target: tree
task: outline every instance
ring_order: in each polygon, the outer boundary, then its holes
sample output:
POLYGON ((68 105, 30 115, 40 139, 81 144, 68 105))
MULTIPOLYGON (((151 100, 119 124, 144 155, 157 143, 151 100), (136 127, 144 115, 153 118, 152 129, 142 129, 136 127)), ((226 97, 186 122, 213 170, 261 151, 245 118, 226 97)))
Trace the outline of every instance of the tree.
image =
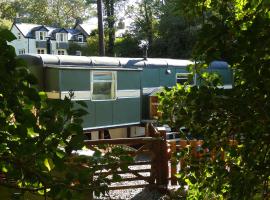
POLYGON ((117 38, 115 44, 115 52, 116 56, 121 57, 141 57, 142 55, 142 51, 139 47, 139 41, 131 35, 129 34, 127 34, 120 38, 117 38))
POLYGON ((119 9, 118 8, 122 6, 126 6, 124 5, 125 1, 121 0, 104 0, 104 7, 106 15, 106 21, 108 38, 107 51, 108 55, 110 56, 114 56, 115 52, 115 40, 116 40, 115 36, 116 26, 115 24, 117 20, 118 15, 117 13, 119 9))
MULTIPOLYGON (((36 82, 35 78, 29 73, 24 62, 20 59, 16 57, 14 48, 6 43, 16 38, 11 32, 5 29, 0 29, 0 77, 1 79, 0 86, 0 172, 1 176, 0 187, 11 188, 15 188, 23 193, 28 192, 38 193, 54 199, 80 199, 82 195, 88 195, 94 191, 98 194, 103 193, 108 189, 108 184, 113 180, 102 174, 94 179, 93 177, 97 170, 110 169, 115 172, 118 168, 115 163, 122 159, 130 161, 125 151, 119 149, 112 152, 102 155, 100 149, 93 149, 93 156, 75 156, 72 151, 82 149, 85 138, 82 127, 82 117, 87 113, 85 110, 85 103, 81 102, 73 102, 67 98, 63 100, 57 100, 47 99, 45 92, 38 92, 34 86, 36 82), (1 180, 5 177, 6 181, 1 180)), ((101 149, 107 148, 105 144, 101 149)), ((119 181, 119 177, 115 176, 119 181)))
POLYGON ((40 1, 32 0, 18 0, 10 1, 6 0, 0 3, 0 10, 1 18, 12 21, 14 18, 19 17, 23 22, 49 25, 53 26, 68 27, 74 26, 76 18, 81 18, 82 20, 87 19, 93 14, 93 10, 87 2, 83 0, 71 0, 73 1, 65 0, 38 0, 40 1))
POLYGON ((270 52, 268 46, 270 45, 269 34, 270 14, 268 1, 239 1, 235 0, 221 1, 193 1, 190 5, 190 1, 182 1, 193 7, 188 7, 198 15, 203 15, 203 22, 198 41, 194 50, 194 59, 201 62, 196 64, 195 71, 200 74, 200 78, 205 80, 203 86, 178 86, 161 94, 161 111, 163 115, 161 120, 168 122, 177 129, 181 126, 187 127, 194 136, 205 138, 202 149, 208 149, 204 154, 204 159, 194 161, 188 151, 178 157, 189 157, 186 161, 190 168, 179 172, 178 177, 182 185, 186 184, 190 187, 187 192, 187 199, 269 199, 269 158, 270 154, 269 115, 269 97, 270 91, 268 86, 270 81, 269 77, 270 52), (208 65, 211 60, 226 60, 234 71, 234 87, 230 91, 218 88, 217 76, 199 72, 203 65, 208 65), (236 140, 237 144, 232 144, 229 140, 236 140))
MULTIPOLYGON (((190 59, 192 54, 193 47, 197 39, 197 34, 200 28, 201 21, 199 17, 194 16, 192 17, 187 15, 183 10, 184 6, 177 6, 181 1, 177 1, 171 0, 173 1, 168 1, 163 5, 161 9, 162 13, 160 17, 160 21, 158 27, 159 37, 157 41, 161 41, 164 47, 163 50, 164 57, 178 58, 182 58, 190 59)), ((155 49, 161 49, 159 48, 152 48, 155 49)))
POLYGON ((134 19, 133 30, 134 34, 140 39, 138 40, 147 40, 151 49, 151 45, 152 47, 154 37, 156 36, 157 30, 158 17, 160 14, 159 9, 161 5, 161 1, 151 0, 144 0, 137 6, 133 5, 129 7, 129 13, 132 13, 130 17, 134 19))

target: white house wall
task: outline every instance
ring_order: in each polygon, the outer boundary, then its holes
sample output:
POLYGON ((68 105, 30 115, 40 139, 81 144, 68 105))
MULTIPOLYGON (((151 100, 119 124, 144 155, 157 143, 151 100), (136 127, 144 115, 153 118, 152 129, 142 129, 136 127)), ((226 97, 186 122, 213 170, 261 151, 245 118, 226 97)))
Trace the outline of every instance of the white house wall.
MULTIPOLYGON (((16 26, 13 26, 11 30, 11 31, 15 36, 17 39, 9 43, 11 45, 15 48, 16 54, 19 55, 19 51, 23 49, 24 49, 25 53, 37 53, 36 43, 36 39, 30 38, 25 38, 22 34, 17 28, 16 26), (18 39, 18 35, 21 34, 21 39, 18 39)), ((58 54, 56 46, 56 42, 55 40, 51 40, 51 54, 58 54)), ((67 54, 67 52, 65 49, 65 54, 67 54)))
POLYGON ((19 50, 24 49, 25 51, 25 53, 29 53, 28 50, 28 39, 24 37, 20 31, 18 30, 16 26, 13 26, 11 30, 11 31, 15 36, 17 39, 12 41, 13 42, 8 43, 10 44, 14 47, 17 55, 19 54, 19 50), (21 39, 19 39, 18 40, 18 35, 21 34, 21 39))

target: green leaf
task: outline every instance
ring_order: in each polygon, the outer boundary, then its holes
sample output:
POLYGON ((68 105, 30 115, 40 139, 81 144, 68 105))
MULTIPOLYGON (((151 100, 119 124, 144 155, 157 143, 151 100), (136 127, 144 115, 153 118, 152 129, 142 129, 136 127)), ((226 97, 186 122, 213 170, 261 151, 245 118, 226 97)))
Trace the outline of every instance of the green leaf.
POLYGON ((39 135, 39 133, 37 133, 33 130, 32 126, 31 128, 27 128, 27 135, 31 137, 32 138, 38 137, 39 135))
POLYGON ((86 103, 83 101, 77 101, 75 102, 85 108, 87 108, 88 107, 86 103))
POLYGON ((7 173, 8 171, 8 170, 4 165, 2 168, 2 172, 7 173))
POLYGON ((62 159, 65 155, 65 153, 63 151, 59 150, 57 150, 56 153, 57 156, 62 159))
POLYGON ((49 170, 47 171, 51 171, 55 166, 52 160, 53 159, 47 158, 45 158, 44 163, 45 167, 49 170))
POLYGON ((0 27, 0 34, 2 38, 1 39, 1 40, 5 40, 9 42, 10 42, 16 39, 16 38, 10 31, 6 29, 1 29, 0 27))

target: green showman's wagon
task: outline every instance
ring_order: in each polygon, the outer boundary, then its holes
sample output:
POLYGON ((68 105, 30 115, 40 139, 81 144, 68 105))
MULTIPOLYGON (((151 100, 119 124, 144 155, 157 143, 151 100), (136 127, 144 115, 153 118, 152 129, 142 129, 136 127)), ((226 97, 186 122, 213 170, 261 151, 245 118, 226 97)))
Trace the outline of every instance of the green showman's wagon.
MULTIPOLYGON (((110 133, 111 137, 133 137, 145 135, 145 124, 151 120, 154 115, 150 105, 158 102, 152 102, 150 97, 164 86, 171 87, 179 83, 185 82, 188 78, 187 66, 193 63, 188 60, 165 59, 147 58, 149 59, 136 58, 89 57, 79 56, 38 55, 23 55, 22 58, 28 62, 31 71, 35 74, 38 79, 40 89, 46 92, 49 98, 57 98, 62 99, 69 95, 70 90, 74 95, 72 99, 85 101, 88 106, 88 110, 89 114, 84 118, 84 130, 91 134, 92 139, 102 138, 104 133, 110 133)), ((223 78, 224 87, 231 87, 233 79, 231 71, 226 62, 215 61, 210 66, 208 70, 218 72, 223 78)), ((198 84, 196 78, 194 76, 194 84, 198 84)))

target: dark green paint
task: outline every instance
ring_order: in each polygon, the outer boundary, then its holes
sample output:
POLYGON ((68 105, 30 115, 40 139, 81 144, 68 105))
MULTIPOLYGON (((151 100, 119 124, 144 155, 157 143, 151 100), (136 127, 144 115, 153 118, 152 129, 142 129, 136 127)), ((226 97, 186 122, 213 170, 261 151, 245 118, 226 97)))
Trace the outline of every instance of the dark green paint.
POLYGON ((141 121, 140 114, 140 99, 138 98, 132 98, 128 99, 119 99, 113 103, 113 123, 116 124, 122 124, 134 122, 139 122, 141 121))
POLYGON ((117 86, 118 90, 138 89, 140 89, 140 72, 136 71, 118 71, 117 74, 117 86))
POLYGON ((62 69, 60 73, 61 73, 60 76, 61 86, 60 86, 62 91, 77 90, 81 91, 86 90, 90 90, 90 70, 86 70, 80 69, 76 70, 70 69, 62 69))
POLYGON ((58 69, 52 68, 47 68, 45 74, 46 91, 59 91, 60 89, 59 81, 60 71, 58 69))

